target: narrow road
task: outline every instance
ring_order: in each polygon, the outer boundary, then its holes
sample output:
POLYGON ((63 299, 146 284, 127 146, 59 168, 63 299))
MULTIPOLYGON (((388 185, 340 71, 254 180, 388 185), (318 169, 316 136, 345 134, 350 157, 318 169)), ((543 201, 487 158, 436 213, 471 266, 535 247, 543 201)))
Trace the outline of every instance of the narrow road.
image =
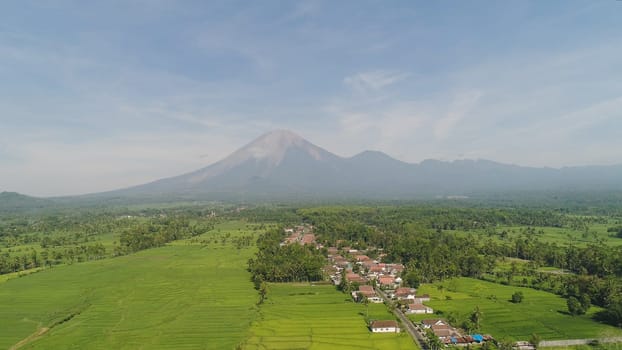
POLYGON ((578 345, 585 345, 589 344, 593 342, 608 343, 618 343, 622 342, 622 337, 611 337, 613 338, 590 339, 580 339, 562 340, 558 340, 546 341, 544 340, 539 343, 539 347, 558 347, 578 345))
MULTIPOLYGON (((393 309, 393 313, 401 320, 402 324, 406 327, 406 331, 410 334, 413 339, 419 346, 423 350, 428 350, 427 342, 425 336, 419 332, 419 331, 414 325, 404 314, 400 309, 393 309)), ((383 298, 386 303, 392 303, 392 300, 387 296, 385 292, 379 289, 376 289, 376 292, 383 298)))

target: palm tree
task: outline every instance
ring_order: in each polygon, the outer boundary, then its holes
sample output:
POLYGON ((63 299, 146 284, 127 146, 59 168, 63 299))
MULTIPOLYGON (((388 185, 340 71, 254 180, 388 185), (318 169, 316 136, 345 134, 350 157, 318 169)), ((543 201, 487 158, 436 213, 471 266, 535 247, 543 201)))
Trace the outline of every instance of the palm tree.
POLYGON ((480 323, 482 315, 482 313, 478 306, 476 306, 470 316, 470 320, 473 324, 476 330, 479 330, 480 328, 480 323))

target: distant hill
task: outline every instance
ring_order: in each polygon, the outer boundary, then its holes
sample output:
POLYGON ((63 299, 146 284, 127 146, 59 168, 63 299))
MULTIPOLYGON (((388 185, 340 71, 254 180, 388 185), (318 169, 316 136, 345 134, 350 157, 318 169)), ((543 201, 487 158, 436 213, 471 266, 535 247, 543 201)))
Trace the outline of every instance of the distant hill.
POLYGON ((290 131, 278 130, 261 136, 224 159, 206 167, 193 172, 121 190, 104 193, 97 196, 123 198, 127 197, 164 196, 184 198, 206 198, 221 199, 232 198, 299 199, 312 198, 333 199, 337 198, 404 199, 456 196, 468 196, 473 194, 515 191, 559 191, 622 190, 622 165, 610 166, 573 167, 559 169, 524 167, 485 160, 461 160, 449 162, 427 160, 417 164, 406 163, 395 159, 381 152, 366 151, 349 158, 341 157, 315 145, 290 131))
POLYGON ((48 208, 56 204, 51 200, 40 198, 32 197, 24 195, 14 192, 0 192, 0 213, 10 213, 28 211, 41 209, 48 208))

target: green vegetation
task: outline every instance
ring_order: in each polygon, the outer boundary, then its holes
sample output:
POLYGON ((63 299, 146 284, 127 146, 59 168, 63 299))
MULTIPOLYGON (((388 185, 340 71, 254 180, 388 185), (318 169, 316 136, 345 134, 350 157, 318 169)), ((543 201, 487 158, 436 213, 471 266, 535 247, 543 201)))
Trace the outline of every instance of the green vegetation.
MULTIPOLYGON (((302 209, 272 205, 253 207, 164 205, 157 208, 142 207, 89 210, 54 214, 0 215, 0 314, 4 324, 0 331, 0 349, 19 344, 21 348, 161 348, 332 349, 336 348, 411 349, 416 347, 407 334, 371 334, 366 325, 370 319, 395 319, 384 304, 354 303, 333 285, 268 283, 322 281, 328 250, 294 244, 280 246, 285 236, 282 226, 303 223, 315 226, 316 240, 326 247, 350 247, 363 250, 371 258, 406 266, 401 276, 405 283, 419 288, 418 294, 432 294, 431 306, 454 325, 473 331, 490 333, 500 340, 591 338, 622 335, 622 239, 617 237, 622 221, 619 211, 610 208, 612 215, 587 215, 562 209, 480 208, 421 206, 339 206, 302 209)), ((415 319, 431 317, 416 314, 415 319)), ((354 264, 354 272, 363 268, 354 264)))
POLYGON ((515 303, 521 303, 523 300, 524 296, 523 292, 519 291, 513 293, 511 299, 512 302, 515 303))
POLYGON ((253 254, 254 248, 236 248, 233 238, 250 234, 241 223, 222 225, 221 235, 229 234, 231 239, 224 241, 211 239, 216 233, 209 233, 191 240, 179 241, 174 244, 116 258, 57 267, 19 278, 13 278, 0 284, 0 313, 3 323, 0 329, 0 348, 8 348, 23 340, 28 340, 22 349, 132 349, 141 348, 194 349, 198 348, 231 349, 246 338, 249 326, 257 313, 256 305, 258 298, 245 267, 246 260, 253 254))
POLYGON ((432 284, 424 284, 420 286, 419 293, 429 293, 433 298, 428 304, 436 310, 442 312, 440 316, 446 318, 459 326, 470 316, 476 307, 481 311, 481 332, 490 333, 498 339, 527 340, 535 333, 544 340, 622 336, 622 330, 617 328, 600 324, 591 319, 600 308, 592 307, 586 315, 573 317, 567 314, 566 302, 562 297, 546 292, 526 288, 522 288, 518 291, 524 294, 524 300, 520 303, 512 303, 511 298, 517 291, 516 287, 511 287, 469 278, 458 278, 432 284))
MULTIPOLYGON (((366 310, 363 304, 353 303, 349 297, 337 291, 334 286, 328 285, 290 284, 270 284, 268 297, 261 307, 260 315, 251 328, 250 337, 244 344, 243 349, 308 349, 312 350, 355 349, 416 349, 417 347, 407 333, 372 334, 367 327, 365 318, 366 310)), ((383 304, 368 304, 369 319, 395 319, 383 304)))
POLYGON ((312 245, 308 245, 302 246, 298 244, 292 244, 279 246, 285 237, 282 228, 275 228, 261 235, 257 242, 258 248, 258 252, 255 258, 249 260, 248 265, 249 270, 253 275, 253 280, 257 289, 263 281, 276 282, 286 282, 319 281, 323 279, 322 267, 325 265, 326 261, 323 255, 312 245))

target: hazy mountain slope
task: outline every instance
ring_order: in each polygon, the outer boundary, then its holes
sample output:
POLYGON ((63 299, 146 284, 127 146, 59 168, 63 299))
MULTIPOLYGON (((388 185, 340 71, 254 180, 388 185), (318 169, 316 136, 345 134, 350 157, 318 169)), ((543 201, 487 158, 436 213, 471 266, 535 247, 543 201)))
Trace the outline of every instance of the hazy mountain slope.
POLYGON ((622 189, 622 166, 580 167, 558 169, 525 167, 498 163, 486 160, 462 160, 450 162, 427 160, 418 164, 404 163, 378 151, 366 151, 349 158, 340 157, 307 141, 290 131, 278 130, 264 135, 236 151, 224 159, 211 165, 193 172, 106 194, 118 196, 158 196, 209 197, 220 198, 230 196, 273 198, 310 196, 324 198, 416 198, 420 196, 456 195, 486 192, 556 190, 622 189))
POLYGON ((51 200, 23 195, 15 192, 0 192, 0 213, 11 213, 21 211, 26 211, 44 209, 52 207, 55 205, 55 202, 51 200))

